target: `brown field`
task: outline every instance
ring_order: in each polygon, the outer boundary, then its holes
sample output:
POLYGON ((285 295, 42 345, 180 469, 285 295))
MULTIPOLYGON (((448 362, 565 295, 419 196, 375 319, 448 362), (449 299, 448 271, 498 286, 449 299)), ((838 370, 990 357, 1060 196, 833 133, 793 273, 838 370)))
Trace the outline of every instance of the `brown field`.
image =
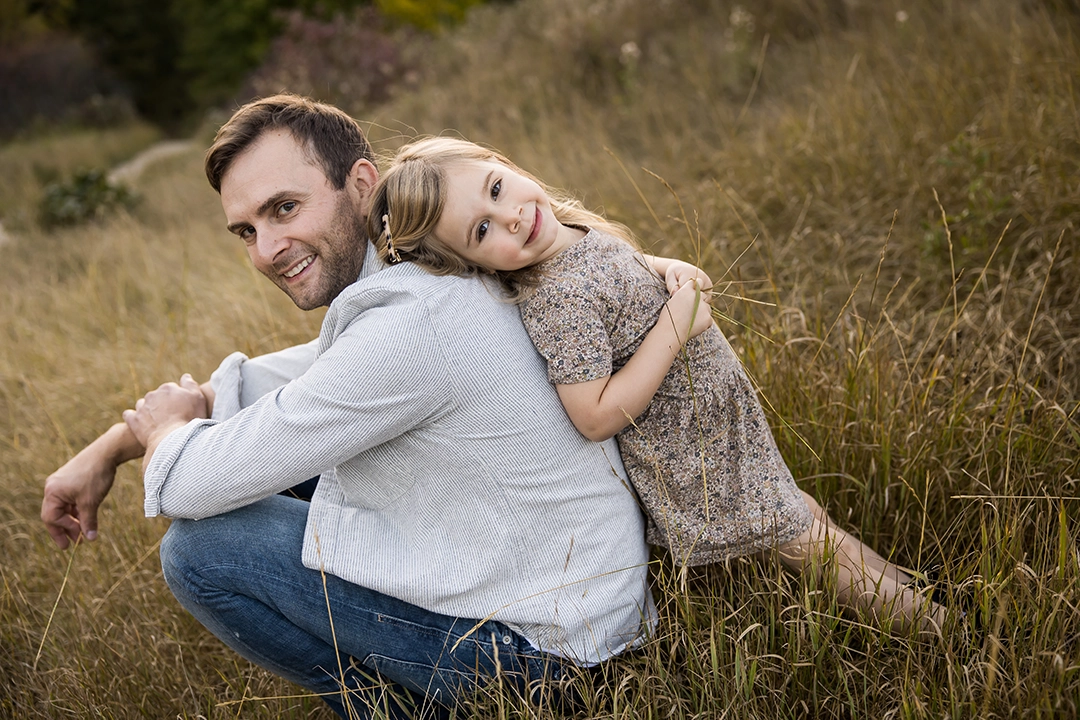
MULTIPOLYGON (((912 0, 902 8, 877 3, 776 0, 742 4, 704 0, 523 0, 476 8, 465 24, 425 43, 422 81, 379 107, 352 108, 385 153, 416 133, 454 132, 495 146, 547 181, 578 191, 587 204, 630 226, 648 247, 699 262, 725 288, 718 319, 761 389, 778 442, 797 479, 844 526, 906 568, 941 566, 946 603, 971 602, 968 615, 952 612, 940 638, 896 637, 837 612, 835 587, 802 585, 770 563, 746 559, 676 577, 658 554, 655 594, 663 616, 661 631, 642 653, 610 663, 591 697, 590 718, 930 718, 1075 717, 1080 710, 1080 242, 1080 13, 1066 0, 912 0)), ((141 127, 126 133, 56 137, 0 148, 1 220, 16 238, 0 248, 5 271, 0 307, 0 717, 329 718, 320 701, 234 656, 177 606, 162 579, 155 549, 168 521, 143 519, 138 467, 126 465, 102 511, 100 540, 65 553, 54 549, 38 518, 44 478, 154 386, 187 370, 202 380, 232 349, 257 354, 315 337, 322 313, 301 313, 251 269, 241 243, 224 231, 221 210, 194 151, 152 166, 138 184, 139 205, 78 228, 44 231, 32 211, 42 190, 32 168, 64 173, 77 165, 111 166, 154 139, 141 127)), ((496 695, 479 699, 474 717, 534 717, 527 708, 496 695)))

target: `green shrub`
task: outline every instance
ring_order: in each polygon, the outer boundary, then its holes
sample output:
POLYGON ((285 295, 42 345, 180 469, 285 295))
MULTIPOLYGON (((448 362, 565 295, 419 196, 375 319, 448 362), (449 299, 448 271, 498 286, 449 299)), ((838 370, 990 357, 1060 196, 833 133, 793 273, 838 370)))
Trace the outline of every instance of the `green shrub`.
POLYGON ((46 227, 52 227, 72 225, 102 216, 111 209, 118 207, 132 207, 136 199, 136 195, 123 184, 111 182, 108 178, 106 171, 99 169, 77 171, 68 182, 54 182, 46 186, 40 208, 41 223, 46 227))

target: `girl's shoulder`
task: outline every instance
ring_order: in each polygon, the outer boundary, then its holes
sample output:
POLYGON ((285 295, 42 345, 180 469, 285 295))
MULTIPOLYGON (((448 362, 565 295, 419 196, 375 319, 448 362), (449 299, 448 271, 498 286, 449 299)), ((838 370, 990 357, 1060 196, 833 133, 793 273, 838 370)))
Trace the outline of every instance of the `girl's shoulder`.
POLYGON ((639 251, 621 238, 590 228, 582 228, 586 230, 585 236, 539 267, 539 278, 534 289, 522 302, 523 311, 540 306, 559 303, 575 297, 584 302, 606 305, 619 301, 630 288, 643 282, 650 283, 656 280, 639 251))
POLYGON ((574 271, 586 274, 600 271, 604 264, 612 259, 633 257, 638 254, 634 247, 622 239, 595 229, 581 226, 586 233, 583 237, 543 265, 542 269, 546 272, 555 272, 574 271))

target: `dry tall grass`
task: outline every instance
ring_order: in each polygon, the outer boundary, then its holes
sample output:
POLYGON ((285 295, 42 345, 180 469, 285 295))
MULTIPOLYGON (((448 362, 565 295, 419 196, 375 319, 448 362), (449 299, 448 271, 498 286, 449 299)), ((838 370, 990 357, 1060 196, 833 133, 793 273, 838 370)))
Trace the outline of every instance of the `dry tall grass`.
MULTIPOLYGON (((941 641, 893 637, 838 615, 833 588, 803 586, 771 564, 745 560, 676 578, 662 559, 655 570, 662 632, 644 651, 607 666, 588 714, 599 717, 1075 717, 1080 703, 1080 514, 1076 484, 1080 474, 1080 283, 1076 283, 1080 194, 1080 20, 1067 2, 911 1, 901 9, 871 3, 777 0, 762 3, 528 0, 478 9, 464 26, 423 48, 431 70, 420 91, 366 112, 380 147, 390 152, 403 135, 451 130, 490 143, 549 181, 573 188, 659 250, 695 258, 729 286, 721 322, 766 397, 778 441, 797 478, 848 528, 907 567, 941 566, 950 604, 972 603, 966 617, 952 616, 941 641)), ((101 539, 69 556, 52 550, 37 520, 43 478, 143 392, 187 369, 202 377, 231 349, 261 352, 312 337, 319 318, 298 312, 247 267, 242 248, 223 232, 219 207, 193 155, 165 164, 144 181, 141 208, 99 226, 47 235, 28 228, 15 245, 0 249, 7 272, 0 315, 0 541, 2 714, 18 717, 326 717, 314 699, 253 700, 297 691, 238 660, 178 609, 161 580, 154 551, 165 523, 144 521, 135 468, 126 468, 103 512, 101 539)), ((480 704, 475 716, 525 717, 525 709, 496 697, 480 704)))

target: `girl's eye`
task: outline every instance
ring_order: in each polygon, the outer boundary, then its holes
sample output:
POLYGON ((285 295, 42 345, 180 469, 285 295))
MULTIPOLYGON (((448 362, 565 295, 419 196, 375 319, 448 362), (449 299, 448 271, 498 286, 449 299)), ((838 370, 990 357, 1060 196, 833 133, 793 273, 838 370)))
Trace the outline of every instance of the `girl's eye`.
POLYGON ((491 190, 491 194, 492 200, 497 201, 501 190, 501 179, 495 181, 492 185, 491 190))
POLYGON ((277 212, 278 217, 290 214, 295 208, 297 204, 295 201, 287 201, 278 206, 277 212))
POLYGON ((488 230, 489 225, 489 221, 485 220, 480 223, 477 228, 477 241, 478 243, 483 240, 488 230))

